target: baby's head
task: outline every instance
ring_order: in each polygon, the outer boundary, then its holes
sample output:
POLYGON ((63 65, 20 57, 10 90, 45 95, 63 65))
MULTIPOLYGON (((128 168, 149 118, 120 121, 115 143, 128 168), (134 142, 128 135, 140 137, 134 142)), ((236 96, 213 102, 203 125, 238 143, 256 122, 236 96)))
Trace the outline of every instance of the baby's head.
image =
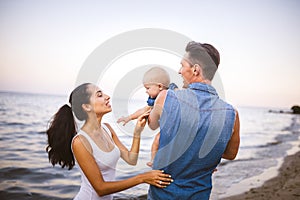
POLYGON ((159 93, 161 91, 165 89, 168 89, 170 83, 170 79, 169 75, 166 70, 165 70, 161 67, 156 66, 158 67, 153 67, 146 72, 145 73, 143 79, 143 83, 147 93, 148 93, 150 97, 155 98, 159 93))

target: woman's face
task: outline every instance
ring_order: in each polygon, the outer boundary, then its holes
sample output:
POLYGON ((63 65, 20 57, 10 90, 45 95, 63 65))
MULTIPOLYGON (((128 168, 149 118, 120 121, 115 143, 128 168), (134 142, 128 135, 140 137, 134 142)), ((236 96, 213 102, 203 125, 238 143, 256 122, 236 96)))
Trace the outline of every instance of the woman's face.
POLYGON ((103 115, 112 111, 112 109, 110 103, 110 97, 104 93, 103 92, 100 88, 96 86, 91 84, 92 85, 89 85, 88 89, 91 93, 90 102, 91 109, 97 114, 95 115, 103 115))

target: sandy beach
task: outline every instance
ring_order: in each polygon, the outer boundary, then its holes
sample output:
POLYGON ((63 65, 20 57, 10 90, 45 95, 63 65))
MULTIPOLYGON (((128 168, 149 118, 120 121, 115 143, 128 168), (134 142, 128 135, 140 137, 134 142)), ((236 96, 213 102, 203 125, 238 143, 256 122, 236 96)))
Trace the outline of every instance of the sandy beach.
MULTIPOLYGON (((295 200, 300 199, 300 151, 295 154, 288 156, 284 159, 283 165, 280 167, 279 171, 278 176, 267 181, 260 187, 256 188, 252 188, 248 191, 242 194, 225 198, 222 198, 222 200, 271 200, 269 199, 276 200, 295 200)), ((139 198, 140 199, 146 199, 146 195, 139 198)))
POLYGON ((283 165, 280 167, 278 176, 267 181, 260 187, 256 188, 252 188, 247 192, 243 194, 235 196, 225 198, 222 200, 245 200, 243 199, 252 200, 271 200, 269 199, 276 200, 291 200, 300 199, 300 152, 297 152, 296 154, 288 156, 284 159, 283 165))
MULTIPOLYGON (((256 188, 252 188, 248 191, 244 193, 239 195, 223 198, 220 200, 271 200, 269 199, 276 200, 300 200, 300 151, 292 155, 287 156, 284 160, 282 165, 279 170, 278 176, 267 181, 260 187, 256 188)), ((147 195, 144 195, 136 199, 143 200, 147 199, 147 195)), ((125 200, 122 198, 113 198, 119 200, 125 200)))

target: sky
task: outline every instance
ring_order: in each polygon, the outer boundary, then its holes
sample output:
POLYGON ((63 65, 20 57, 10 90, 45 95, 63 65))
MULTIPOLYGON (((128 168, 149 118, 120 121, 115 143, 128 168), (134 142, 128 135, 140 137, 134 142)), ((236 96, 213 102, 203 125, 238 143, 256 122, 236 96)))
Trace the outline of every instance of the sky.
MULTIPOLYGON (((300 105, 300 66, 299 62, 300 54, 300 0, 264 0, 242 1, 238 0, 220 1, 189 1, 142 1, 94 1, 0 0, 0 90, 9 91, 66 95, 74 88, 77 76, 83 64, 90 54, 99 46, 111 38, 122 33, 138 29, 151 28, 171 30, 186 36, 196 41, 213 44, 219 51, 221 55, 221 63, 218 70, 223 85, 226 100, 236 106, 253 106, 289 108, 296 104, 300 105)), ((109 89, 109 78, 101 87, 109 89)), ((139 64, 143 57, 135 56, 139 64)), ((180 67, 179 62, 176 67, 180 67)), ((158 58, 154 58, 158 62, 158 58)))

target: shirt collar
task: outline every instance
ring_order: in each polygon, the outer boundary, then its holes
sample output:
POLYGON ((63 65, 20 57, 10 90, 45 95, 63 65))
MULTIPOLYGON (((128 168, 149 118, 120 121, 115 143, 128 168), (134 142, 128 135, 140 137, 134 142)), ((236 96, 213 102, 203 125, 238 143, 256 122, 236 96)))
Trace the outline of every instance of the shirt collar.
POLYGON ((195 90, 199 90, 211 93, 211 94, 218 95, 214 87, 208 84, 200 83, 201 82, 197 82, 189 84, 188 88, 195 90))

